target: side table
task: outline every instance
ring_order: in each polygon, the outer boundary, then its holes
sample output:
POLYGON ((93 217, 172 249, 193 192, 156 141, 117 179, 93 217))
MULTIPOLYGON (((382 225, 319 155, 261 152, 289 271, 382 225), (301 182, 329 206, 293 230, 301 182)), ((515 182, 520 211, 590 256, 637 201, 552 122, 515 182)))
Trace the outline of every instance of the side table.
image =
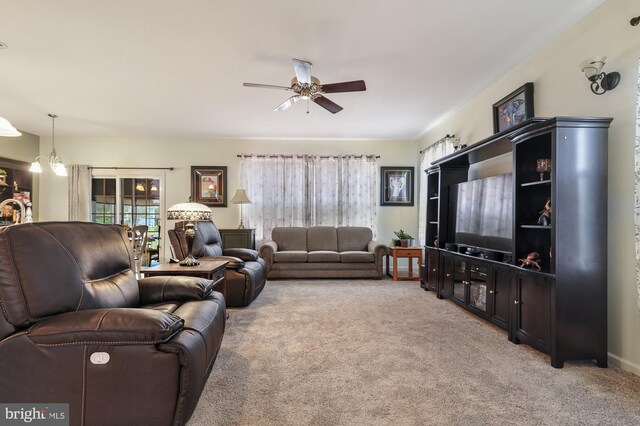
POLYGON ((214 281, 214 289, 222 293, 226 301, 225 269, 228 261, 200 261, 200 265, 196 266, 181 266, 177 263, 165 263, 150 267, 144 267, 140 270, 145 277, 160 276, 187 276, 200 277, 214 281))
POLYGON ((222 245, 225 249, 232 248, 246 248, 255 250, 255 228, 247 228, 241 229, 235 228, 237 229, 217 229, 220 233, 222 241, 222 245))
POLYGON ((388 247, 386 259, 386 275, 393 278, 394 281, 403 280, 415 280, 420 281, 421 277, 422 252, 422 248, 418 247, 402 247, 395 246, 391 247, 388 247), (398 258, 408 258, 408 276, 398 276, 398 258), (413 275, 413 257, 418 259, 417 275, 413 275), (389 257, 393 257, 393 276, 389 272, 389 257))

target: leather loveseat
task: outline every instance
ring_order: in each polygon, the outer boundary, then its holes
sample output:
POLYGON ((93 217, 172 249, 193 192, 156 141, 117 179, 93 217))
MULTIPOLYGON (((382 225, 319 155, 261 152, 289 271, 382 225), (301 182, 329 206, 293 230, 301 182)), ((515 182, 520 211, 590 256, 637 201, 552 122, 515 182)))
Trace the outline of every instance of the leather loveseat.
POLYGON ((132 244, 121 226, 79 222, 50 222, 9 226, 0 230, 0 400, 4 403, 69 403, 69 425, 184 425, 192 415, 218 353, 224 333, 226 317, 224 298, 213 287, 213 281, 190 277, 156 277, 137 280, 133 270, 132 244))
POLYGON ((373 235, 371 229, 366 227, 339 227, 318 226, 309 228, 301 227, 275 227, 272 232, 272 240, 265 242, 260 248, 260 255, 267 261, 267 279, 288 278, 371 278, 380 279, 382 275, 382 259, 386 252, 386 246, 371 239, 373 235))
MULTIPOLYGON (((198 221, 192 249, 192 256, 202 260, 223 260, 228 261, 225 272, 226 297, 226 306, 231 307, 242 307, 247 306, 260 294, 266 283, 266 265, 264 260, 260 258, 257 251, 244 248, 235 248, 223 249, 221 241, 221 236, 213 221, 198 221)), ((184 231, 186 222, 177 222, 173 230, 168 231, 170 241, 178 260, 183 260, 188 254, 188 250, 184 231)))

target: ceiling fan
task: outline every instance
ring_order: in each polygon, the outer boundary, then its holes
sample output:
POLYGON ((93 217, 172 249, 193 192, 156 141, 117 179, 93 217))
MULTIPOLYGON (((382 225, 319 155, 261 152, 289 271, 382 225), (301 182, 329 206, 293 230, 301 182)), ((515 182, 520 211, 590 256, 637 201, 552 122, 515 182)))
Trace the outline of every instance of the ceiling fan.
POLYGON ((318 79, 311 75, 311 69, 312 63, 294 58, 292 60, 296 76, 292 78, 290 87, 273 85, 249 83, 242 83, 246 87, 253 87, 277 89, 291 91, 296 93, 273 110, 276 111, 282 111, 288 108, 300 100, 310 100, 334 114, 342 110, 342 107, 325 97, 324 94, 331 93, 365 91, 366 87, 364 80, 360 80, 322 85, 318 79))

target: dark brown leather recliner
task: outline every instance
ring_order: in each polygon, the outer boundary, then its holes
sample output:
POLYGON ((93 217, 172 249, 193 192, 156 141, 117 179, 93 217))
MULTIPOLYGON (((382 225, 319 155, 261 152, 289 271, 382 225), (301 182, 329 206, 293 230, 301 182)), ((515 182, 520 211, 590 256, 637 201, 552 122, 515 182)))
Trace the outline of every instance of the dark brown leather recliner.
POLYGON ((121 226, 78 222, 50 222, 9 226, 0 230, 0 401, 4 403, 69 403, 70 425, 184 425, 192 415, 215 360, 224 334, 226 316, 224 299, 210 280, 188 277, 156 277, 136 280, 133 268, 132 246, 124 230, 121 226))
MULTIPOLYGON (((260 294, 266 283, 266 263, 254 249, 238 248, 223 249, 220 234, 214 223, 210 221, 198 221, 192 252, 193 256, 202 260, 224 260, 228 261, 225 274, 226 296, 226 305, 230 307, 242 307, 247 306, 260 294)), ((183 260, 188 254, 188 250, 184 232, 186 222, 177 222, 173 230, 168 230, 169 238, 178 260, 183 260)))

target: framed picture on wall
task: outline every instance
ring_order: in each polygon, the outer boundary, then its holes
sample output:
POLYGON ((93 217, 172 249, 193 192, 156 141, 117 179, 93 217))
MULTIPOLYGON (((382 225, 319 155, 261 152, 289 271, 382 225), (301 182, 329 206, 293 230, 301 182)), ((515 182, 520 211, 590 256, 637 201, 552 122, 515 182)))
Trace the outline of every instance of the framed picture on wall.
POLYGON ((227 207, 227 166, 191 166, 191 198, 193 202, 200 203, 212 207, 227 207))
POLYGON ((380 189, 381 197, 380 206, 414 206, 414 167, 381 167, 381 174, 380 189))
POLYGON ((528 82, 494 104, 493 105, 493 113, 494 133, 498 133, 508 129, 530 118, 534 117, 533 94, 533 83, 528 82))

